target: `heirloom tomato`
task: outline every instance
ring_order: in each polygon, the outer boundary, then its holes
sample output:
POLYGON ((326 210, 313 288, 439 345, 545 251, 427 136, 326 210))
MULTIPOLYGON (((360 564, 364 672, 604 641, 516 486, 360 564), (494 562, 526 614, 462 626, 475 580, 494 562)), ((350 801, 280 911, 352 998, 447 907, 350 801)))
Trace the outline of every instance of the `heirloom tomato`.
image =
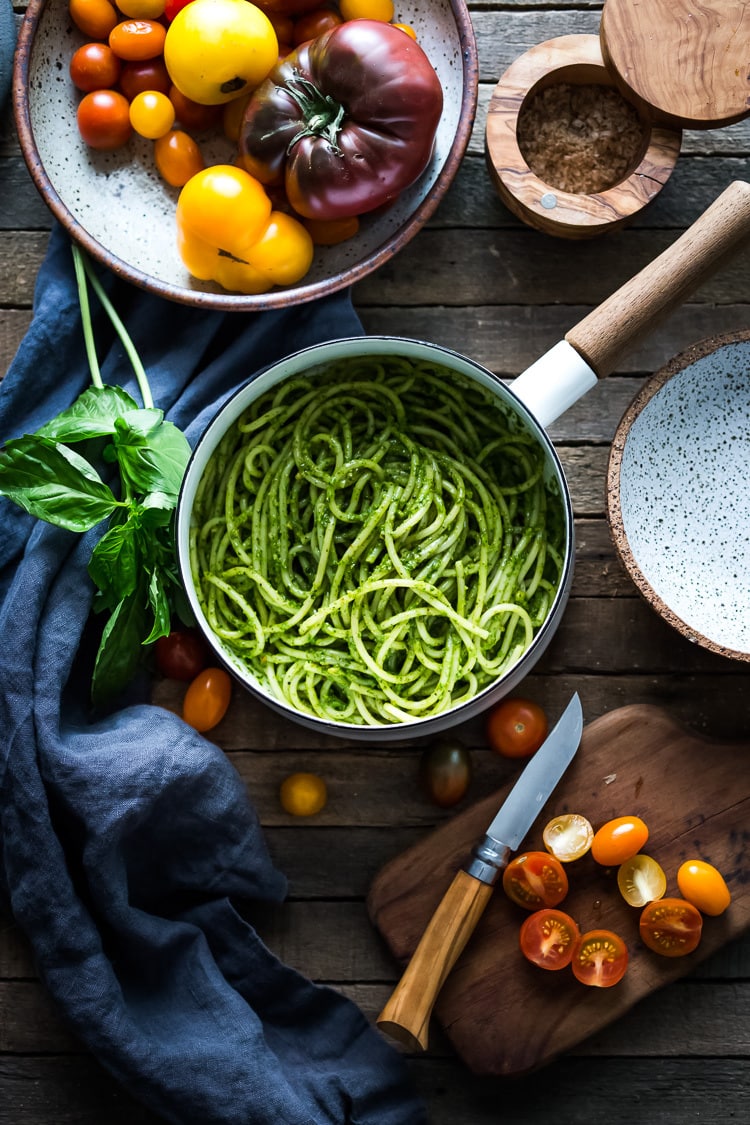
POLYGON ((563 863, 574 861, 587 853, 591 846, 594 834, 590 822, 580 814, 569 813, 559 815, 548 822, 543 831, 543 841, 548 851, 563 863))
POLYGON ((131 138, 132 130, 129 115, 129 102, 118 90, 98 89, 84 95, 77 107, 77 125, 83 141, 92 148, 104 151, 110 151, 121 147, 131 138))
POLYGON ((605 988, 616 985, 625 974, 628 962, 628 952, 625 943, 620 936, 609 930, 602 929, 586 932, 578 939, 571 962, 572 971, 577 980, 589 986, 605 988))
POLYGON ((618 817, 607 822, 595 832, 591 847, 591 854, 595 861, 603 866, 618 866, 641 850, 649 835, 648 828, 642 819, 633 815, 618 817))
POLYGON ((231 698, 231 680, 229 674, 221 668, 209 667, 200 672, 189 684, 183 700, 183 719, 198 732, 206 732, 214 728, 226 714, 231 698))
POLYGON ((486 718, 486 734, 490 747, 497 753, 508 758, 527 758, 537 751, 547 736, 548 730, 548 720, 542 708, 536 703, 521 698, 509 698, 502 701, 491 708, 486 718))
POLYGON ((437 741, 424 751, 420 761, 419 774, 422 786, 432 802, 441 808, 448 808, 457 804, 466 795, 472 776, 472 765, 470 753, 460 741, 446 738, 437 741))
POLYGON ((658 862, 648 855, 637 854, 620 865, 617 872, 618 887, 624 899, 633 907, 641 907, 664 896, 667 886, 666 874, 658 862))
POLYGON ((76 87, 84 93, 115 86, 120 78, 122 64, 108 45, 100 42, 93 42, 82 45, 72 55, 69 66, 71 79, 76 87))
POLYGON ((240 136, 242 166, 265 185, 283 184, 291 207, 305 218, 328 220, 363 214, 391 202, 423 172, 430 159, 443 103, 441 84, 427 56, 415 42, 390 25, 374 20, 351 20, 302 45, 276 64, 267 79, 251 95, 240 136))
POLYGON ((697 859, 693 859, 684 862, 677 871, 677 883, 682 896, 696 907, 704 914, 716 916, 724 912, 730 904, 731 896, 725 880, 717 868, 707 862, 697 859))
POLYGON ((313 773, 299 772, 288 776, 281 784, 279 794, 280 802, 284 810, 291 815, 302 817, 314 815, 321 811, 327 801, 327 788, 323 779, 313 773))
POLYGON ((502 880, 504 892, 516 904, 530 911, 557 906, 565 897, 568 891, 568 880, 561 863, 547 852, 530 851, 515 856, 504 870, 502 880))
POLYGON ((641 940, 652 951, 668 957, 679 957, 693 952, 699 943, 702 931, 702 917, 698 909, 691 903, 683 899, 675 898, 663 898, 647 905, 640 916, 639 929, 641 940))
POLYGON ((580 934, 579 928, 574 919, 560 910, 546 908, 534 912, 525 920, 520 929, 519 942, 522 953, 530 961, 543 969, 555 971, 565 968, 571 963, 575 946, 580 934))
POLYGON ((194 0, 178 12, 168 27, 164 49, 165 62, 173 83, 185 96, 196 102, 209 105, 219 105, 229 101, 259 84, 268 74, 278 57, 278 42, 272 25, 265 13, 247 0, 194 0))

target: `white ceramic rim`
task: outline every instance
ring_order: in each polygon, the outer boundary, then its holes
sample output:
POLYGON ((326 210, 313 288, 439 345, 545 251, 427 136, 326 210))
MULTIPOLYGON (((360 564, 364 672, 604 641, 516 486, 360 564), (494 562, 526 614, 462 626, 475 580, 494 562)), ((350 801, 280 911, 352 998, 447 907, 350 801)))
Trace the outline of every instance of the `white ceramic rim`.
POLYGON ((266 369, 235 392, 220 409, 197 442, 183 481, 177 509, 176 540, 178 562, 185 591, 199 626, 218 658, 250 692, 287 718, 322 733, 350 739, 375 742, 396 741, 432 734, 474 717, 517 686, 544 652, 553 636, 568 599, 573 576, 575 544, 572 504, 563 469, 551 440, 521 400, 491 371, 454 351, 427 342, 396 337, 368 336, 347 338, 318 344, 293 354, 266 369), (566 541, 560 586, 547 617, 524 654, 503 675, 472 698, 437 715, 394 724, 370 726, 327 720, 303 713, 271 695, 233 655, 224 649, 212 632, 195 593, 189 558, 190 517, 196 490, 207 463, 226 430, 257 397, 281 381, 357 354, 381 356, 396 355, 414 359, 427 359, 470 378, 487 389, 505 405, 515 411, 544 448, 548 471, 558 487, 566 528, 566 541))

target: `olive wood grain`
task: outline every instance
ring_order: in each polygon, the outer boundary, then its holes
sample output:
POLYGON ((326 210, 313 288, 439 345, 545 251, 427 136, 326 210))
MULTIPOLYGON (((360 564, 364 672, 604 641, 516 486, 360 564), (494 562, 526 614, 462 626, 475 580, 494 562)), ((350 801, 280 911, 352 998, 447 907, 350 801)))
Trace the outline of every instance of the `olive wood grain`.
POLYGON ((601 378, 617 369, 621 356, 632 348, 706 279, 728 255, 738 250, 740 242, 750 235, 750 183, 735 180, 674 243, 565 334, 565 338, 601 378))
POLYGON ((427 1050, 430 1018, 435 1001, 448 975, 463 951, 485 908, 494 888, 459 869, 434 913, 402 977, 377 1020, 380 1029, 411 1049, 427 1050))

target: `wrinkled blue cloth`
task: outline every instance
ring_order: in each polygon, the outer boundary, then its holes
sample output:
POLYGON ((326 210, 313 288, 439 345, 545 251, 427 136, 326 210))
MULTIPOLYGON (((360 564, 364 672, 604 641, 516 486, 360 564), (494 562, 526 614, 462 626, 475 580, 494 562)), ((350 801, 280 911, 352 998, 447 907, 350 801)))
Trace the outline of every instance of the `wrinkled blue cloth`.
MULTIPOLYGON (((88 677, 79 673, 92 595, 85 568, 97 533, 81 537, 36 521, 0 498, 0 888, 11 913, 30 940, 42 978, 78 1037, 132 1094, 168 1121, 206 1125, 323 1125, 415 1125, 425 1119, 401 1057, 367 1022, 357 1007, 331 989, 315 985, 276 959, 234 907, 240 901, 281 901, 286 891, 285 877, 274 868, 245 786, 223 753, 171 713, 144 702, 131 702, 93 723, 87 716, 88 677)), ((347 293, 288 310, 225 314, 173 305, 110 277, 102 278, 146 365, 155 401, 193 442, 226 396, 258 370, 284 354, 325 338, 362 333, 347 293)), ((37 282, 33 322, 0 389, 0 434, 4 440, 36 428, 71 402, 89 384, 69 243, 57 227, 37 282)), ((103 314, 96 313, 95 331, 104 382, 121 384, 139 398, 129 365, 103 314)))

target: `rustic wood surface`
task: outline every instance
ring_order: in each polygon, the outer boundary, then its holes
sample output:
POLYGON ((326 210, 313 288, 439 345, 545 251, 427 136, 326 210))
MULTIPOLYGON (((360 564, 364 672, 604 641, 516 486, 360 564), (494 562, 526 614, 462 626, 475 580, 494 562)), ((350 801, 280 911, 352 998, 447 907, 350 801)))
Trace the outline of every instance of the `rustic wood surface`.
MULTIPOLYGON (((597 33, 602 5, 591 0, 473 0, 471 6, 481 62, 479 109, 470 148, 454 184, 430 224, 397 258, 355 288, 354 300, 367 331, 421 337, 470 355, 505 377, 520 371, 677 236, 735 178, 750 178, 750 121, 720 129, 684 133, 681 156, 666 189, 626 229, 576 244, 531 230, 506 210, 492 187, 482 156, 486 107, 499 76, 518 55, 545 39, 573 33, 597 33)), ((214 736, 241 772, 260 814, 272 853, 291 881, 289 900, 254 920, 276 954, 313 978, 341 988, 374 1020, 399 976, 399 969, 368 918, 364 899, 379 869, 452 815, 429 806, 415 782, 420 746, 353 747, 283 724, 265 709, 239 694, 214 736), (295 769, 313 769, 329 781, 329 805, 313 822, 295 823, 279 809, 277 791, 280 780, 295 769)), ((605 517, 607 449, 619 419, 645 378, 676 353, 703 338, 750 327, 750 257, 746 251, 734 259, 550 430, 563 461, 574 503, 578 541, 574 590, 559 631, 523 687, 555 715, 578 689, 588 722, 625 704, 652 702, 692 730, 713 738, 745 739, 750 729, 750 667, 698 650, 665 625, 639 597, 612 549, 605 517)), ((638 1118, 670 1125, 722 1125, 750 1120, 750 939, 737 939, 681 981, 669 985, 531 1079, 473 1078, 445 1038, 436 1035, 430 1051, 409 1063, 435 1125, 530 1125, 553 1118, 568 1125, 630 1125, 638 1118)), ((157 1121, 121 1090, 69 1034, 39 984, 26 944, 10 919, 0 920, 0 1125, 115 1125, 157 1121)), ((5 370, 31 318, 34 281, 46 246, 51 219, 26 173, 9 113, 0 125, 0 370, 5 370)), ((458 731, 472 750, 476 772, 467 803, 496 791, 512 771, 486 748, 480 720, 458 731)), ((155 686, 155 701, 178 709, 180 692, 166 681, 155 686)))

